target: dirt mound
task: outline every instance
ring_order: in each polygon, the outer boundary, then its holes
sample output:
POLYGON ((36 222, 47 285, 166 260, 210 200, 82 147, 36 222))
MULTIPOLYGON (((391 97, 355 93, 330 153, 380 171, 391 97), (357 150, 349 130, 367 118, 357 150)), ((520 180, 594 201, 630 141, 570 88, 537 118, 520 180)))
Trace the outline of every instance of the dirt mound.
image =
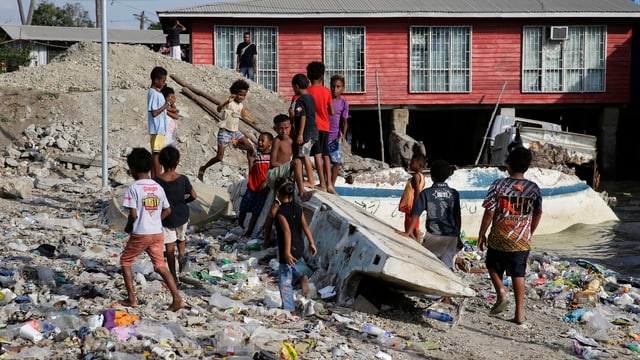
MULTIPOLYGON (((90 156, 100 157, 102 141, 101 45, 96 43, 78 43, 45 66, 24 68, 16 72, 0 75, 0 104, 4 110, 0 115, 0 147, 5 150, 9 145, 21 151, 26 149, 44 151, 42 144, 48 145, 48 154, 42 154, 44 158, 55 156, 60 151, 55 151, 57 138, 62 137, 69 146, 62 151, 83 152, 90 156), (36 138, 26 136, 23 131, 30 125, 35 126, 36 138), (63 129, 71 129, 71 133, 46 131, 51 126, 63 129)), ((241 76, 234 71, 210 65, 196 65, 171 59, 142 46, 111 44, 108 49, 108 151, 111 158, 118 159, 127 154, 133 146, 148 147, 146 108, 146 93, 150 84, 149 73, 154 66, 161 66, 218 99, 223 99, 229 94, 228 87, 241 76)), ((177 123, 178 147, 182 153, 181 172, 194 177, 198 167, 215 154, 217 123, 213 117, 180 92, 181 86, 169 78, 167 84, 176 90, 181 118, 177 123)), ((288 111, 288 101, 258 84, 250 82, 251 87, 245 103, 248 112, 260 122, 259 130, 273 132, 271 120, 276 114, 288 111)), ((232 149, 225 154, 223 165, 217 165, 207 172, 205 181, 225 186, 247 174, 246 158, 241 151, 232 149)), ((386 166, 376 161, 347 156, 345 169, 349 172, 376 169, 386 166)), ((251 139, 257 139, 258 131, 247 126, 240 129, 251 139)))

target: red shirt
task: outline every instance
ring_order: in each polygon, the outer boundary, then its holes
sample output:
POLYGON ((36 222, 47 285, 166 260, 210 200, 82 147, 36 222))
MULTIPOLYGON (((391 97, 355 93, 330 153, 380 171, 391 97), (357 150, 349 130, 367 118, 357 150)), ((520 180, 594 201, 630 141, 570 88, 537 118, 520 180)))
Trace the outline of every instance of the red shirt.
POLYGON ((269 168, 270 162, 270 153, 263 153, 257 150, 256 151, 254 163, 250 170, 247 186, 248 189, 255 192, 259 189, 260 184, 265 181, 267 172, 269 168))
POLYGON ((332 96, 331 91, 327 88, 321 85, 316 85, 308 87, 307 92, 314 98, 316 110, 316 122, 318 130, 319 131, 329 132, 330 127, 328 111, 329 106, 332 105, 332 96))

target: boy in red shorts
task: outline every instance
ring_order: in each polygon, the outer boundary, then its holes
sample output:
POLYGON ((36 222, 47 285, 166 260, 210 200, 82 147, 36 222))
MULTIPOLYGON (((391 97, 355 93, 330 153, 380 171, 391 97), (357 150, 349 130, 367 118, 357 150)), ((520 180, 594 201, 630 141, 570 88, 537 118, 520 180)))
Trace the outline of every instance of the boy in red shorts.
POLYGON ((120 261, 124 280, 128 295, 128 299, 119 302, 122 306, 133 307, 138 307, 133 284, 133 275, 131 267, 136 258, 144 251, 149 255, 155 270, 163 278, 173 297, 173 301, 167 310, 176 311, 185 306, 172 275, 167 268, 164 259, 164 240, 162 224, 162 219, 166 218, 171 211, 168 200, 162 187, 148 176, 153 164, 152 154, 144 148, 134 148, 127 158, 127 162, 131 175, 136 181, 128 187, 124 197, 123 207, 129 210, 127 222, 124 231, 130 235, 127 243, 121 255, 120 261))

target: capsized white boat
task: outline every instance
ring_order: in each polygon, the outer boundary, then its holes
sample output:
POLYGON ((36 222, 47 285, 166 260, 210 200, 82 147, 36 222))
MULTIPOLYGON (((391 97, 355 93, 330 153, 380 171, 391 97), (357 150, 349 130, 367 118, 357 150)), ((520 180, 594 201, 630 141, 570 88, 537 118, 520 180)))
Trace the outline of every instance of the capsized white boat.
MULTIPOLYGON (((316 256, 307 258, 310 263, 326 272, 327 276, 323 278, 322 286, 333 285, 336 291, 339 302, 345 302, 355 296, 362 279, 373 278, 387 282, 399 288, 435 295, 448 296, 474 296, 475 292, 464 281, 448 268, 434 255, 412 239, 397 234, 396 229, 345 198, 326 193, 316 192, 308 201, 300 203, 313 235, 317 249, 316 256)), ((232 200, 236 209, 246 188, 246 180, 234 185, 230 191, 232 200)), ((261 229, 269 203, 265 205, 256 227, 261 229)), ((273 198, 272 192, 267 198, 273 198)))
MULTIPOLYGON (((601 196, 576 176, 549 169, 531 168, 525 174, 525 178, 536 182, 541 189, 543 200, 543 217, 536 231, 537 234, 557 233, 575 224, 597 224, 609 221, 618 221, 619 219, 601 196)), ((403 229, 404 214, 398 211, 398 205, 403 189, 410 176, 403 168, 395 168, 371 174, 362 174, 355 177, 352 185, 339 178, 336 184, 336 190, 344 199, 351 202, 397 229, 403 229)), ((491 183, 496 179, 508 176, 507 172, 494 167, 459 168, 446 182, 460 193, 462 218, 462 230, 469 239, 477 237, 483 214, 482 202, 491 183)), ((426 175, 426 187, 433 185, 431 179, 426 175)), ((423 213, 421 223, 422 231, 424 231, 425 214, 423 213)))

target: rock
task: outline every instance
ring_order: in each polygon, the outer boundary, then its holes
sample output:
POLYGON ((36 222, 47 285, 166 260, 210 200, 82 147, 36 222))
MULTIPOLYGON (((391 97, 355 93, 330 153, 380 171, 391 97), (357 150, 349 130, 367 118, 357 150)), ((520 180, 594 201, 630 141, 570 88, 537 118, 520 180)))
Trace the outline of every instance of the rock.
POLYGON ((33 181, 31 178, 27 177, 12 178, 0 177, 0 197, 4 198, 15 199, 27 199, 31 198, 31 191, 33 187, 33 181))
POLYGON ((38 177, 33 181, 33 185, 37 188, 43 190, 49 190, 57 186, 64 184, 72 184, 73 182, 71 179, 67 178, 62 179, 44 178, 38 177))
POLYGON ((60 149, 64 151, 68 150, 70 145, 68 141, 63 138, 58 138, 56 141, 56 146, 60 149))
POLYGON ((17 160, 16 160, 13 158, 9 158, 5 159, 5 165, 9 167, 16 168, 20 166, 20 165, 17 160))

